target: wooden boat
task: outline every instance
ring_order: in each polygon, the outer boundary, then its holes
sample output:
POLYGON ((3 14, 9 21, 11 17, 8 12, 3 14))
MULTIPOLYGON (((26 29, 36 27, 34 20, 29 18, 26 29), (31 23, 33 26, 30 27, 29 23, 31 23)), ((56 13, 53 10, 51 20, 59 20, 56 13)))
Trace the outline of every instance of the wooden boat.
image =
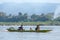
POLYGON ((24 31, 20 30, 14 30, 6 29, 10 32, 48 32, 52 30, 37 30, 39 31, 31 30, 22 30, 24 31))
POLYGON ((15 28, 11 27, 7 29, 9 32, 48 32, 52 30, 36 30, 38 31, 34 30, 16 30, 15 28))

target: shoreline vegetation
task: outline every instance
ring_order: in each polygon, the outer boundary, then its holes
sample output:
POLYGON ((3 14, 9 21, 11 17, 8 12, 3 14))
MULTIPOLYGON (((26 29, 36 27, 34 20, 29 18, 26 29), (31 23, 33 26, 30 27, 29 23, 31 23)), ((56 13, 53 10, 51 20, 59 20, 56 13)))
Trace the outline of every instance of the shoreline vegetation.
POLYGON ((54 13, 45 13, 47 14, 43 13, 42 13, 38 15, 34 13, 35 14, 30 15, 27 13, 18 12, 17 15, 8 14, 8 15, 4 12, 0 12, 0 25, 3 26, 12 26, 10 25, 16 26, 20 26, 22 23, 25 27, 25 24, 27 26, 31 25, 29 26, 33 25, 32 26, 36 25, 35 26, 39 24, 43 26, 47 25, 49 26, 53 25, 51 26, 56 25, 60 25, 60 16, 55 18, 54 17, 54 13))
POLYGON ((0 22, 0 25, 3 26, 12 26, 10 25, 16 26, 14 25, 19 26, 22 24, 25 26, 35 26, 39 24, 42 26, 52 26, 56 25, 59 26, 60 24, 60 22, 55 21, 57 22, 53 21, 55 22, 48 21, 50 22, 0 22))
POLYGON ((35 14, 28 15, 30 14, 26 13, 18 12, 17 15, 8 14, 8 15, 4 12, 0 12, 0 25, 9 25, 7 26, 12 25, 22 25, 20 24, 27 25, 38 25, 36 24, 45 25, 60 25, 60 16, 55 18, 54 17, 54 13, 45 13, 47 14, 43 13, 39 14, 40 15, 33 13, 35 14))

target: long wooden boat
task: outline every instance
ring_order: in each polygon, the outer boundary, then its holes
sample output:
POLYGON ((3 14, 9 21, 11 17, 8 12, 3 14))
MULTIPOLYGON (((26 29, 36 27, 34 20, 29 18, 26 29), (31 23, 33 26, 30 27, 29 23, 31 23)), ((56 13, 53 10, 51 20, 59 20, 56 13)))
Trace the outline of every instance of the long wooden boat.
POLYGON ((37 30, 39 31, 31 30, 24 30, 22 31, 18 30, 14 30, 6 29, 10 32, 48 32, 52 30, 37 30))

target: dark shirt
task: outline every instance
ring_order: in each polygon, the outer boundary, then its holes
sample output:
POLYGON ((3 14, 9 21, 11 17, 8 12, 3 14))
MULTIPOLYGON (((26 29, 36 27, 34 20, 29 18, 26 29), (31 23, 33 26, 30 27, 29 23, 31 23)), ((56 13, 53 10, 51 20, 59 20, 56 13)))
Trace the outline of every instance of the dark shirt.
POLYGON ((23 30, 23 27, 19 27, 18 30, 23 30))

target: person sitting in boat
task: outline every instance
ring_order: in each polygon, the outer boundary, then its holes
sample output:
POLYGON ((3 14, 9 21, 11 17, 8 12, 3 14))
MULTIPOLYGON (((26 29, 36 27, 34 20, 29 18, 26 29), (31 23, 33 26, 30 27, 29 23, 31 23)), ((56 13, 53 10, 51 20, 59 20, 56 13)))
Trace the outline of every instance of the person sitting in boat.
POLYGON ((20 25, 22 26, 18 28, 18 30, 23 31, 23 25, 20 25))
POLYGON ((32 28, 30 26, 30 31, 32 31, 32 28))
POLYGON ((41 30, 40 29, 40 26, 39 28, 40 25, 36 25, 38 26, 34 29, 37 31, 41 30))

